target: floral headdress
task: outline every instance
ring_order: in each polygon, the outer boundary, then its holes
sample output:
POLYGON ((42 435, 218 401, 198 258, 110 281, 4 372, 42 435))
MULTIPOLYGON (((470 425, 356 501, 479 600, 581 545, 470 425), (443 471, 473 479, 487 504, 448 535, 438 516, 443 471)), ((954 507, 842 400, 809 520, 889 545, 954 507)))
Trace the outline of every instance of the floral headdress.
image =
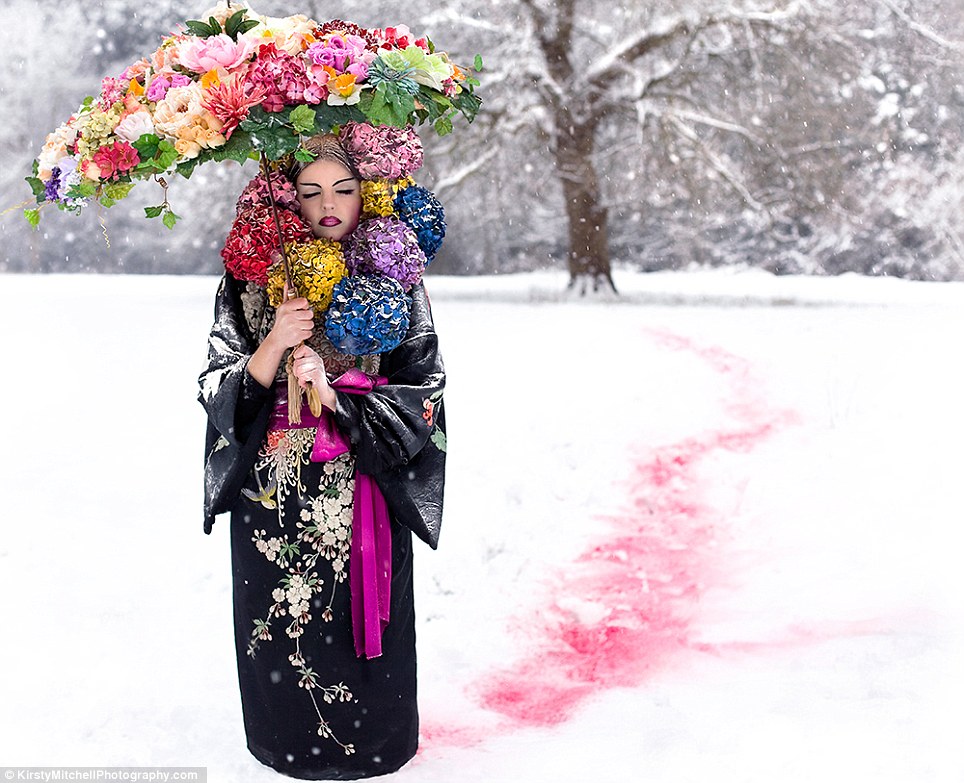
POLYGON ((422 144, 413 129, 350 123, 340 130, 337 142, 309 140, 308 149, 325 147, 325 155, 340 161, 339 151, 348 158, 343 164, 361 177, 362 213, 358 227, 343 242, 313 238, 309 227, 301 220, 292 183, 298 168, 289 169, 288 178, 277 172, 259 175, 244 189, 238 203, 238 214, 221 254, 228 270, 237 278, 266 287, 270 304, 277 306, 283 301, 287 277, 278 253, 278 224, 288 249, 291 282, 299 295, 307 298, 318 315, 324 319, 325 334, 340 353, 362 355, 389 351, 400 342, 408 328, 410 300, 407 294, 439 251, 446 229, 442 205, 430 191, 415 184, 411 176, 422 165, 422 144), (273 220, 271 198, 276 202, 279 221, 273 220))

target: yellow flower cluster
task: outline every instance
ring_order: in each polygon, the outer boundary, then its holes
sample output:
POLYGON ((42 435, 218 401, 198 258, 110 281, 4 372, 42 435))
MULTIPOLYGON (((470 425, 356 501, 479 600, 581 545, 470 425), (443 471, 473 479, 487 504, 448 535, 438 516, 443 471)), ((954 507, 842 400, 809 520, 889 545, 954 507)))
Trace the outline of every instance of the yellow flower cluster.
POLYGON ((394 200, 400 190, 414 184, 414 180, 410 176, 401 179, 392 181, 384 180, 365 180, 361 181, 362 212, 364 217, 372 217, 379 216, 386 217, 394 214, 394 200))
MULTIPOLYGON (((299 296, 307 298, 316 314, 321 315, 331 304, 333 287, 348 273, 340 243, 333 240, 322 238, 311 242, 295 244, 289 248, 288 257, 291 265, 292 281, 299 296)), ((270 304, 276 308, 282 303, 285 280, 283 267, 280 261, 273 264, 268 271, 268 285, 267 290, 270 304)))
POLYGON ((394 195, 391 184, 385 180, 365 180, 361 181, 362 212, 364 217, 380 216, 384 217, 392 215, 394 211, 394 195))

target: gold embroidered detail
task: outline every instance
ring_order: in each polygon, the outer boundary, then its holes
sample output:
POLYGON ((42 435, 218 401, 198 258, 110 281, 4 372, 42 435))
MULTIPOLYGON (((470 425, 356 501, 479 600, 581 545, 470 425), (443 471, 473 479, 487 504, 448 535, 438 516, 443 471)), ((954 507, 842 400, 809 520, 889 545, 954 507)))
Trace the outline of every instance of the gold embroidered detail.
POLYGON ((302 467, 308 464, 316 433, 316 428, 303 428, 305 429, 269 430, 266 441, 259 453, 259 458, 254 467, 259 486, 263 490, 262 495, 256 498, 252 497, 250 492, 244 494, 250 499, 257 500, 269 507, 265 500, 271 501, 271 492, 275 492, 275 500, 278 513, 279 526, 284 527, 284 504, 292 490, 301 498, 306 491, 301 478, 302 467), (267 469, 267 482, 262 482, 258 472, 267 469))

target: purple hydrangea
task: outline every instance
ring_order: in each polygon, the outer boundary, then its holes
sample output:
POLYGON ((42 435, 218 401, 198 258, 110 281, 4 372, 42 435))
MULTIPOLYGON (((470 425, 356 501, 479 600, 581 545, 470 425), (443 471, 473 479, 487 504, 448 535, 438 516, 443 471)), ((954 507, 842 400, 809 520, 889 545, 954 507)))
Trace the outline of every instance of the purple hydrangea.
POLYGON ((427 258, 419 246, 417 236, 404 222, 393 216, 372 218, 363 222, 344 243, 345 262, 351 275, 379 274, 396 280, 407 290, 421 279, 427 258))

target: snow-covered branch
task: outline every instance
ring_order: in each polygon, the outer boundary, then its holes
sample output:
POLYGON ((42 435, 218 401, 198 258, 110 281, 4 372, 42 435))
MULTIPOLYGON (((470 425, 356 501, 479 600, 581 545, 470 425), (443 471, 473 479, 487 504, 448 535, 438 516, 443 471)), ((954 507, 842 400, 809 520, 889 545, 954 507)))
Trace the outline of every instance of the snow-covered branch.
POLYGON ((585 75, 586 81, 599 87, 616 76, 621 65, 632 62, 675 41, 688 37, 692 40, 703 30, 721 24, 744 24, 748 23, 777 25, 796 18, 804 7, 803 2, 791 2, 786 9, 771 11, 756 11, 732 10, 719 14, 710 14, 696 18, 686 16, 665 20, 649 28, 634 32, 617 43, 607 52, 590 66, 585 75))
POLYGON ((443 196, 447 191, 456 187, 463 183, 467 178, 481 170, 498 154, 499 149, 497 145, 489 145, 485 151, 471 159, 469 163, 451 172, 435 183, 434 188, 436 195, 443 196))
POLYGON ((742 125, 711 116, 703 113, 691 111, 674 109, 673 113, 676 117, 700 124, 712 127, 742 136, 755 144, 759 145, 764 143, 762 139, 751 130, 742 125))
POLYGON ((625 38, 590 65, 583 77, 586 82, 599 86, 614 78, 624 65, 638 59, 648 53, 676 39, 691 34, 692 26, 691 22, 684 18, 677 18, 656 28, 638 31, 625 38))
POLYGON ((719 173, 741 197, 748 206, 756 211, 764 211, 764 206, 751 193, 735 173, 725 164, 721 158, 704 144, 694 129, 683 122, 678 116, 667 115, 668 120, 682 137, 691 143, 704 158, 711 168, 719 173))
POLYGON ((964 52, 964 43, 950 40, 945 38, 931 28, 916 21, 912 18, 892 0, 881 0, 881 2, 912 30, 926 39, 940 46, 960 52, 964 52))

